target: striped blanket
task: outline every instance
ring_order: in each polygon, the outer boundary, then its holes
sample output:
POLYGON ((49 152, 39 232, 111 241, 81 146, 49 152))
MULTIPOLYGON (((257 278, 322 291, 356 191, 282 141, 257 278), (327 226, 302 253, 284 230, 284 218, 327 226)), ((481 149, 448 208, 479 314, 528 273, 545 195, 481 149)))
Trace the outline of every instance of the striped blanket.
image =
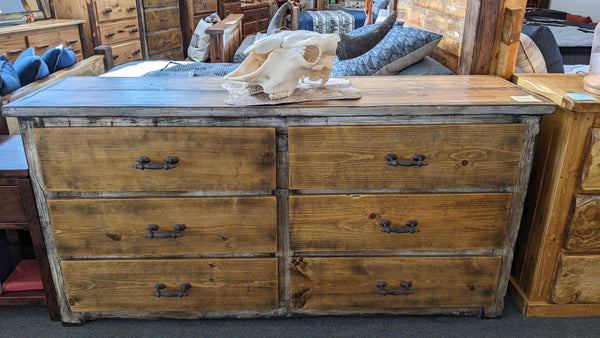
POLYGON ((333 11, 308 11, 313 20, 313 31, 324 34, 327 33, 335 34, 340 32, 347 33, 353 30, 355 26, 355 19, 353 15, 341 10, 337 10, 333 11))

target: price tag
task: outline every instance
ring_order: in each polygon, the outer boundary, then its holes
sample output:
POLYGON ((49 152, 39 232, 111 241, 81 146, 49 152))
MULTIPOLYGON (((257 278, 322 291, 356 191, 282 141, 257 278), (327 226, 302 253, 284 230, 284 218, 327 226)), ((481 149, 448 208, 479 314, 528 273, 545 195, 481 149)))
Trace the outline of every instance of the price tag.
POLYGON ((580 101, 598 101, 597 99, 587 94, 583 93, 567 93, 565 94, 575 100, 580 101))
POLYGON ((541 102, 540 100, 531 95, 527 95, 525 96, 511 96, 512 99, 518 102, 541 102))

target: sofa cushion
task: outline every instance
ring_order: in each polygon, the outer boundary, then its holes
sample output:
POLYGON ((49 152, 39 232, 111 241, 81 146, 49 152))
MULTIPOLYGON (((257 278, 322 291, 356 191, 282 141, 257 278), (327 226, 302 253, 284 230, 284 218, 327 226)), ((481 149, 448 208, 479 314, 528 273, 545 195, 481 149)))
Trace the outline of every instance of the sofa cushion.
POLYGON ((53 73, 57 71, 71 66, 77 62, 77 59, 75 54, 71 47, 63 47, 63 44, 56 47, 48 50, 41 57, 48 67, 49 73, 53 73))
MULTIPOLYGON (((393 75, 401 70, 418 62, 431 53, 443 37, 439 34, 411 27, 403 27, 401 23, 396 23, 384 38, 372 49, 366 53, 355 58, 341 61, 336 57, 334 61, 332 76, 343 76, 386 75, 393 75)), ((349 35, 356 35, 363 34, 376 26, 376 24, 359 28, 349 33, 349 35)))
POLYGON ((3 53, 0 57, 0 96, 5 95, 21 87, 20 80, 16 71, 6 56, 3 53))
POLYGON ((40 56, 36 55, 33 47, 29 47, 23 52, 18 56, 13 65, 19 77, 22 86, 28 85, 30 83, 36 80, 46 77, 49 73, 48 67, 43 61, 40 56))

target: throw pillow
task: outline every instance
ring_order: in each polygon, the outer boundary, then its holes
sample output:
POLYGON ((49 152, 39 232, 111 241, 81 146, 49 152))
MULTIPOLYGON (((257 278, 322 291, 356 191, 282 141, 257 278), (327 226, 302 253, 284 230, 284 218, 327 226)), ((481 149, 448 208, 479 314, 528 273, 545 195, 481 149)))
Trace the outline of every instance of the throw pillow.
POLYGON ((20 54, 15 61, 13 66, 17 73, 22 86, 28 85, 30 83, 36 80, 46 77, 49 73, 48 67, 42 60, 40 56, 36 55, 33 47, 30 47, 20 54))
POLYGON ((0 57, 0 96, 5 95, 21 87, 21 84, 18 75, 13 66, 8 59, 3 53, 0 57))
POLYGON ((521 32, 516 63, 516 66, 520 68, 527 73, 547 73, 546 63, 542 54, 540 50, 531 38, 525 34, 521 32))
POLYGON ((542 54, 543 55, 548 73, 564 73, 563 60, 556 40, 551 30, 546 26, 541 26, 527 25, 523 24, 521 32, 530 37, 537 46, 542 54))
POLYGON ((77 62, 76 56, 74 52, 71 47, 64 48, 62 44, 54 48, 48 50, 43 54, 41 58, 45 62, 49 69, 49 73, 53 73, 57 71, 71 66, 77 62))
MULTIPOLYGON (((334 62, 332 76, 354 76, 377 75, 393 75, 401 70, 418 62, 431 53, 437 45, 442 40, 442 35, 420 29, 409 27, 403 27, 401 23, 396 23, 384 38, 373 49, 362 55, 352 59, 340 61, 336 56, 334 62)), ((356 35, 363 34, 374 28, 376 24, 362 27, 350 32, 349 35, 356 35)))
MULTIPOLYGON (((209 57, 209 47, 210 49, 209 35, 205 33, 205 30, 213 25, 213 23, 205 21, 207 19, 201 19, 198 23, 195 29, 188 48, 188 57, 192 60, 198 62, 202 62, 206 61, 209 57)), ((214 13, 206 18, 214 17, 214 13)))
POLYGON ((389 6, 389 0, 373 0, 372 8, 372 12, 374 15, 378 15, 380 10, 383 9, 387 9, 389 6))

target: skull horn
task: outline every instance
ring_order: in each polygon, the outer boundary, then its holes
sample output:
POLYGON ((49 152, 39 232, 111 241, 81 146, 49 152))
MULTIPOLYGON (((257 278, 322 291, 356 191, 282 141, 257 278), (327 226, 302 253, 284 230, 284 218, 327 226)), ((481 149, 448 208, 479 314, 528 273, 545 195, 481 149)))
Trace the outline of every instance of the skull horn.
POLYGON ((283 20, 290 5, 289 2, 286 2, 277 10, 270 22, 268 27, 267 32, 268 35, 276 33, 280 31, 281 29, 283 20))
POLYGON ((340 39, 336 50, 336 54, 340 60, 350 59, 361 55, 369 51, 383 39, 391 29, 396 21, 397 11, 394 10, 383 22, 369 32, 358 36, 352 36, 344 33, 340 33, 340 39))

